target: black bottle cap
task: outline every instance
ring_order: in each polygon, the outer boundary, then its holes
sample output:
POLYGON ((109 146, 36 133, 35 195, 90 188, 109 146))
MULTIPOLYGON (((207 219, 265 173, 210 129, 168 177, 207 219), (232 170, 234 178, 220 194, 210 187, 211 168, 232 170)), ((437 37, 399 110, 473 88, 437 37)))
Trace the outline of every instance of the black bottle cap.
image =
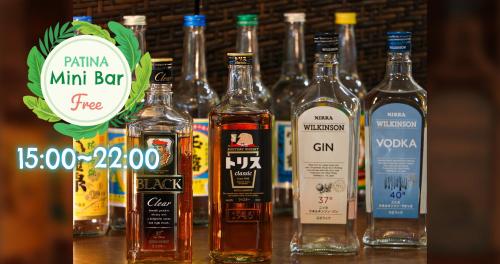
POLYGON ((152 71, 150 79, 150 83, 161 84, 171 84, 173 81, 173 59, 171 58, 154 58, 150 61, 152 61, 152 71))
POLYGON ((338 52, 338 34, 331 32, 317 32, 314 37, 315 51, 321 53, 334 53, 338 52))

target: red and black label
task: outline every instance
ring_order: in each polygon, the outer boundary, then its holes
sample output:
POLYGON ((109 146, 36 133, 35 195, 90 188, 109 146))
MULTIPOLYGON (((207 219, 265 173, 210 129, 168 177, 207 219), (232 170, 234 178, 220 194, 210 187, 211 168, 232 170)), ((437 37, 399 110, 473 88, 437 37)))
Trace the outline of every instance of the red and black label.
POLYGON ((271 132, 268 130, 222 130, 221 146, 222 176, 221 174, 222 199, 226 202, 248 203, 259 202, 270 202, 272 190, 272 173, 271 132))

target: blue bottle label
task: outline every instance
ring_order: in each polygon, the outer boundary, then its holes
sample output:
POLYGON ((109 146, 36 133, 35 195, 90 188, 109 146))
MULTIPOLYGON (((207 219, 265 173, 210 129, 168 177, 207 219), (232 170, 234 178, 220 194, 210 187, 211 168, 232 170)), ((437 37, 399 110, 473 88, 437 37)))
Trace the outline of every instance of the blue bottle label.
MULTIPOLYGON (((120 207, 126 207, 126 171, 123 165, 126 164, 126 160, 122 159, 122 168, 109 168, 109 202, 111 206, 120 207)), ((113 147, 117 147, 121 149, 122 153, 126 153, 126 129, 118 128, 110 128, 108 131, 108 140, 109 150, 113 147)))
POLYGON ((371 175, 373 198, 373 212, 375 218, 418 218, 419 208, 422 168, 423 116, 421 112, 410 105, 399 103, 392 103, 380 106, 372 113, 370 123, 370 151, 371 175))
POLYGON ((291 125, 291 121, 277 121, 276 123, 278 134, 278 183, 292 183, 292 146, 291 125))

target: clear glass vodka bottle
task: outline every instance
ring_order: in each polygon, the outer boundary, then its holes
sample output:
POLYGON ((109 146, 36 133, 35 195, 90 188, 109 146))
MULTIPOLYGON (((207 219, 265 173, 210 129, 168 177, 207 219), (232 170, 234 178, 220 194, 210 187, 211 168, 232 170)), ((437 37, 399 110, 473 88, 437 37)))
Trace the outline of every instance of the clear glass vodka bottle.
POLYGON ((196 224, 208 224, 208 113, 219 101, 218 95, 209 85, 206 74, 205 47, 205 42, 204 31, 206 24, 205 15, 188 15, 184 17, 184 52, 181 77, 174 94, 174 103, 177 108, 190 114, 193 119, 193 211, 193 222, 196 224))
POLYGON ((366 124, 366 176, 367 183, 366 208, 368 215, 368 226, 363 238, 364 244, 372 246, 397 247, 422 247, 427 245, 426 220, 427 207, 426 203, 427 187, 427 159, 426 154, 427 142, 427 98, 426 91, 417 84, 412 77, 410 56, 411 44, 411 32, 388 32, 388 57, 386 74, 382 82, 369 92, 365 102, 366 124))
POLYGON ((294 235, 290 244, 292 254, 332 255, 337 254, 356 254, 360 246, 356 234, 357 163, 359 132, 360 104, 358 98, 341 83, 338 77, 338 64, 337 59, 338 39, 335 33, 316 33, 314 40, 316 49, 313 79, 310 85, 296 100, 292 109, 293 175, 294 210, 294 235))
POLYGON ((288 214, 292 214, 293 209, 292 178, 292 144, 290 114, 291 108, 291 104, 295 97, 306 88, 309 82, 306 70, 306 64, 304 38, 304 33, 305 13, 285 13, 286 31, 286 37, 284 51, 284 59, 282 65, 282 72, 280 78, 275 84, 272 89, 272 109, 275 115, 276 121, 275 137, 274 138, 275 146, 274 146, 277 156, 276 176, 273 182, 274 192, 274 212, 279 214, 283 213, 288 214))
POLYGON ((254 14, 243 14, 237 16, 237 24, 238 28, 236 44, 236 51, 244 53, 254 53, 253 62, 253 69, 252 71, 253 85, 257 101, 262 104, 265 108, 270 109, 271 105, 271 96, 270 92, 264 85, 261 79, 259 56, 258 41, 257 34, 258 20, 258 16, 254 14))
MULTIPOLYGON (((123 165, 121 169, 108 168, 109 186, 109 190, 110 194, 109 198, 110 218, 110 227, 114 230, 125 230, 126 219, 125 215, 126 199, 126 170, 123 165)), ((138 40, 141 53, 141 55, 145 53, 145 48, 146 42, 145 38, 146 24, 146 17, 141 15, 135 16, 123 16, 123 24, 127 27, 131 29, 138 40)), ((121 148, 123 153, 127 153, 126 144, 126 123, 118 124, 110 123, 108 133, 108 148, 117 147, 121 148)), ((126 160, 124 159, 121 164, 126 164, 126 160)), ((134 74, 133 77, 135 79, 134 74)))
MULTIPOLYGON (((336 19, 337 31, 339 35, 339 78, 342 84, 345 86, 359 98, 362 106, 364 98, 366 95, 366 90, 358 75, 357 66, 357 53, 354 26, 355 28, 356 21, 356 13, 350 12, 337 12, 335 15, 336 19)), ((361 108, 360 123, 360 139, 358 163, 358 203, 363 204, 365 200, 365 161, 364 138, 364 112, 361 108)))
POLYGON ((191 242, 192 232, 192 121, 190 116, 185 113, 174 108, 172 102, 172 59, 167 57, 162 59, 152 59, 153 64, 150 85, 144 107, 137 115, 137 119, 127 125, 127 149, 138 148, 145 151, 150 148, 156 149, 159 153, 159 165, 156 169, 142 168, 136 170, 129 167, 127 175, 127 226, 126 230, 127 238, 127 257, 130 262, 156 262, 167 261, 190 262, 192 254, 191 242))
POLYGON ((210 256, 216 262, 232 263, 245 262, 261 262, 270 260, 272 253, 272 154, 271 150, 273 117, 270 111, 257 102, 254 90, 252 86, 252 53, 228 53, 229 67, 228 89, 220 104, 215 107, 209 115, 210 127, 210 157, 209 176, 210 188, 210 256))

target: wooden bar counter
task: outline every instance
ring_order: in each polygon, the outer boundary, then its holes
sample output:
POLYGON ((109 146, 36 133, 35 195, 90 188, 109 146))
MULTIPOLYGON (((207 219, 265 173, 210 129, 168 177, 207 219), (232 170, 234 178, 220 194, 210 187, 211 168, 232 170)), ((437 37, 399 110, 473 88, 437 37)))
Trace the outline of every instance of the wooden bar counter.
MULTIPOLYGON (((398 250, 365 248, 363 245, 357 256, 310 256, 290 257, 289 243, 293 233, 293 222, 291 217, 279 216, 275 216, 273 224, 273 256, 272 263, 314 264, 341 263, 398 264, 399 263, 409 264, 416 263, 427 263, 427 251, 424 249, 402 249, 398 250)), ((125 249, 126 251, 125 238, 124 234, 110 234, 106 236, 93 238, 75 238, 73 244, 73 264, 100 264, 102 263, 117 264, 127 263, 125 249)), ((208 227, 199 226, 195 226, 193 234, 193 263, 210 263, 208 255, 208 227)), ((357 231, 360 241, 366 227, 366 213, 358 212, 357 231)))

